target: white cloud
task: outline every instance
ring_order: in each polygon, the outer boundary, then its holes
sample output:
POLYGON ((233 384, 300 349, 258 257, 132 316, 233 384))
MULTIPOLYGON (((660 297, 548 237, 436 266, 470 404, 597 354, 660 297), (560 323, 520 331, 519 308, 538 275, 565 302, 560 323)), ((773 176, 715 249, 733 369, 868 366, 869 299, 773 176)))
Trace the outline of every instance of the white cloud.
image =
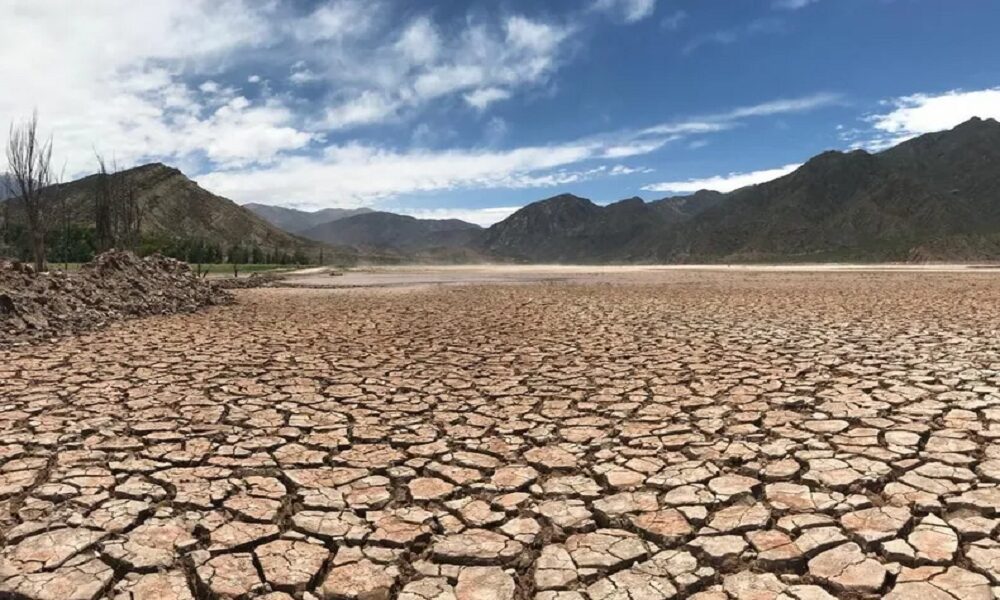
POLYGON ((701 34, 694 37, 682 48, 682 54, 689 54, 705 46, 712 45, 729 45, 748 37, 761 35, 782 33, 787 29, 784 19, 768 17, 755 19, 737 27, 701 34))
POLYGON ((337 128, 405 117, 444 97, 459 95, 474 109, 483 110, 494 102, 512 97, 519 91, 546 83, 561 64, 566 42, 574 31, 572 27, 531 19, 515 14, 496 24, 485 23, 469 20, 463 28, 445 34, 426 16, 417 17, 399 31, 390 29, 367 39, 364 45, 338 44, 329 54, 317 53, 313 62, 326 64, 320 73, 333 88, 327 124, 337 128), (365 115, 364 119, 343 118, 358 113, 365 115), (383 110, 374 110, 375 98, 383 110))
POLYGON ((864 128, 846 128, 838 126, 841 138, 849 142, 852 149, 863 148, 873 152, 885 149, 922 134, 950 129, 974 117, 1000 119, 1000 87, 971 91, 953 90, 937 94, 920 93, 882 101, 883 106, 891 107, 889 111, 867 115, 864 120, 869 126, 864 128))
POLYGON ((475 91, 465 94, 464 98, 468 104, 480 110, 484 110, 492 103, 510 98, 511 94, 510 92, 501 88, 490 87, 475 90, 475 91))
POLYGON ((659 192, 684 193, 692 193, 704 189, 722 192, 729 192, 746 186, 758 184, 773 180, 786 175, 799 168, 802 164, 790 164, 778 168, 762 170, 744 173, 732 173, 700 179, 690 179, 682 181, 665 182, 652 184, 642 187, 643 190, 659 192))
POLYGON ((486 227, 503 220, 521 208, 517 206, 505 206, 507 207, 471 208, 467 209, 457 208, 413 209, 388 209, 392 212, 413 216, 422 219, 433 219, 437 220, 456 219, 486 227))
POLYGON ((953 90, 940 95, 918 94, 902 97, 890 102, 895 108, 890 112, 869 117, 875 129, 889 134, 900 135, 916 135, 949 129, 974 117, 1000 119, 1000 87, 996 88, 970 91, 953 90))
POLYGON ((811 95, 797 98, 778 99, 755 105, 737 108, 715 117, 725 120, 736 119, 748 117, 769 116, 777 114, 804 112, 836 104, 842 101, 842 96, 839 94, 825 93, 811 95))
POLYGON ((288 22, 285 27, 292 36, 306 43, 333 41, 341 42, 346 39, 359 37, 369 32, 375 25, 376 19, 381 7, 380 2, 363 0, 332 0, 320 4, 312 13, 302 18, 288 22))
POLYGON ((642 20, 654 14, 656 6, 656 0, 596 0, 592 5, 592 9, 607 12, 611 12, 616 14, 627 23, 634 23, 642 20))
POLYGON ((612 145, 604 149, 600 156, 607 159, 617 159, 646 154, 653 152, 661 148, 669 142, 677 138, 672 136, 655 139, 641 140, 634 140, 623 143, 612 145))
POLYGON ((615 165, 612 169, 608 171, 609 175, 617 176, 618 175, 625 175, 650 173, 654 170, 650 168, 639 168, 629 167, 625 165, 615 165))
MULTIPOLYGON (((745 119, 812 110, 839 100, 835 95, 820 94, 801 98, 781 99, 695 118, 667 123, 637 131, 601 135, 553 145, 500 150, 470 149, 431 150, 418 148, 401 151, 357 143, 329 147, 322 157, 287 157, 265 168, 232 169, 205 173, 198 180, 214 191, 241 201, 273 202, 278 198, 282 203, 315 206, 361 206, 408 193, 481 188, 535 188, 560 186, 600 177, 632 174, 640 171, 621 165, 611 167, 601 162, 648 154, 688 135, 712 133, 736 127, 745 119)), ((735 177, 754 177, 757 173, 711 179, 710 183, 674 182, 675 186, 706 185, 742 185, 735 177)))
POLYGON ((830 93, 819 93, 802 97, 778 99, 754 105, 739 107, 722 112, 693 117, 682 121, 668 122, 644 129, 642 133, 652 135, 682 135, 717 132, 735 128, 742 119, 806 112, 837 104, 842 101, 842 95, 830 93))
POLYGON ((333 129, 340 129, 355 126, 383 122, 394 116, 399 107, 398 102, 389 99, 377 92, 371 91, 364 91, 357 98, 328 110, 325 118, 324 125, 333 129))
POLYGON ((283 204, 320 207, 369 205, 378 200, 407 193, 448 190, 461 188, 530 187, 556 184, 579 174, 562 176, 548 171, 594 158, 601 149, 596 143, 571 143, 562 145, 518 148, 504 151, 470 150, 429 151, 420 149, 404 152, 386 150, 360 144, 330 146, 321 157, 291 156, 272 166, 209 172, 198 177, 199 183, 217 193, 244 202, 272 202, 280 198, 283 204))
POLYGON ((151 0, 138 3, 127 0, 99 0, 68 4, 59 0, 39 0, 5 12, 0 24, 0 81, 11 82, 0 96, 0 123, 20 119, 37 107, 43 126, 55 133, 55 152, 70 177, 94 169, 94 147, 125 165, 149 157, 179 161, 192 152, 204 152, 228 164, 254 160, 268 153, 301 147, 311 135, 296 130, 292 113, 272 99, 231 104, 232 91, 207 78, 197 86, 189 85, 180 75, 217 71, 231 53, 267 44, 271 37, 268 4, 255 9, 241 0, 196 0, 180 3, 169 0, 151 0), (238 131, 239 141, 220 140, 238 131), (204 140, 216 140, 212 148, 205 148, 204 140))
POLYGON ((296 15, 290 4, 249 0, 150 0, 138 3, 127 0, 98 0, 68 5, 60 0, 39 0, 5 12, 0 22, 0 81, 13 82, 0 95, 0 124, 20 119, 37 107, 45 129, 55 132, 55 150, 71 177, 93 170, 94 147, 125 165, 155 159, 189 166, 206 157, 216 168, 273 161, 323 138, 324 132, 404 119, 443 96, 456 95, 478 111, 534 85, 545 84, 558 67, 571 28, 514 15, 497 23, 470 21, 445 37, 427 14, 419 14, 401 24, 388 16, 385 4, 372 0, 326 0, 310 14, 296 15), (293 90, 278 94, 257 73, 244 78, 245 85, 260 83, 248 102, 240 89, 226 86, 228 72, 245 67, 281 69, 280 59, 290 62, 288 82, 333 90, 321 105, 293 90))
POLYGON ((413 63, 424 63, 434 61, 438 56, 441 49, 441 42, 440 37, 435 27, 428 17, 423 16, 417 18, 407 26, 395 45, 399 52, 413 63))

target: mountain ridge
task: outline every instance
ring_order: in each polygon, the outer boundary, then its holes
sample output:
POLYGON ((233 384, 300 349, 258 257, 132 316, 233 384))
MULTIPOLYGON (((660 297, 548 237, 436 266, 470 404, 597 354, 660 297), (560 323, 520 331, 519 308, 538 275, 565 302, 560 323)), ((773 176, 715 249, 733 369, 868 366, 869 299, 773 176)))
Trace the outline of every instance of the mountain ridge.
POLYGON ((353 209, 329 208, 312 211, 308 211, 278 206, 250 202, 242 205, 245 208, 274 225, 288 232, 297 234, 320 225, 340 219, 361 214, 373 212, 372 209, 362 207, 353 209))
POLYGON ((458 248, 470 246, 482 230, 480 226, 455 219, 420 219, 410 216, 387 212, 372 211, 324 223, 302 232, 303 236, 326 243, 347 245, 364 248, 385 249, 404 251, 419 251, 437 248, 458 248))
POLYGON ((594 262, 722 262, 776 260, 915 260, 1000 258, 1000 123, 992 119, 973 119, 948 131, 922 135, 880 152, 830 150, 816 155, 793 172, 776 179, 725 193, 707 191, 640 204, 631 199, 601 207, 573 195, 574 210, 557 205, 568 202, 565 194, 530 204, 486 230, 482 250, 519 261, 594 262), (529 232, 546 232, 543 245, 529 232), (624 241, 615 233, 622 231, 632 232, 624 241), (594 208, 578 210, 584 201, 594 208), (565 213, 580 216, 567 222, 565 213), (613 209, 628 206, 628 211, 613 209))

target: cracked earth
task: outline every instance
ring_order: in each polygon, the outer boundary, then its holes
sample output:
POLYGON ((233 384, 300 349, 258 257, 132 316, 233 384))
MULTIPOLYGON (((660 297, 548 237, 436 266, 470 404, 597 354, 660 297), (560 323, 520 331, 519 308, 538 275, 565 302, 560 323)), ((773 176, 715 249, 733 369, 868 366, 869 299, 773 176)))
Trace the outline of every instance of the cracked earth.
POLYGON ((81 336, 0 351, 0 597, 64 600, 123 599, 569 600, 909 598, 941 600, 1000 598, 1000 278, 990 274, 873 273, 673 273, 642 280, 352 291, 274 289, 238 291, 238 303, 198 313, 129 321, 81 336))

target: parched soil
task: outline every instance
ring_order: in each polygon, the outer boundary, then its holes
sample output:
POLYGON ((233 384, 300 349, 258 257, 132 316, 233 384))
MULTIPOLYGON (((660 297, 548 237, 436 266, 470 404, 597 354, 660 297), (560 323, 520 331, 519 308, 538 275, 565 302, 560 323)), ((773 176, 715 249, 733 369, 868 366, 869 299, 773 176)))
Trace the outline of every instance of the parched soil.
POLYGON ((641 281, 432 287, 413 291, 272 289, 237 290, 237 303, 194 313, 136 319, 57 342, 0 350, 0 597, 57 599, 286 598, 443 600, 516 599, 560 600, 909 598, 990 600, 1000 589, 1000 279, 989 273, 742 273, 678 271, 641 281))

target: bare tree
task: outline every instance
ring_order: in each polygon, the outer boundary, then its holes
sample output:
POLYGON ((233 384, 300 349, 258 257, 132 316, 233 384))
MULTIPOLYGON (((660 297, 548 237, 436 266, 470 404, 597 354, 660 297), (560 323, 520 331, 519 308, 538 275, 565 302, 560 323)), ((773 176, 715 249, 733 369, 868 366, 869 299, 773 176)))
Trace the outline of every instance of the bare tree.
POLYGON ((115 248, 137 251, 141 242, 141 228, 142 214, 133 179, 127 173, 120 170, 116 162, 112 161, 110 171, 104 157, 95 152, 99 168, 98 178, 95 187, 95 231, 98 250, 102 251, 115 248))
POLYGON ((48 194, 43 194, 42 190, 50 185, 53 177, 50 168, 52 145, 52 140, 39 140, 37 128, 38 116, 36 111, 29 120, 10 127, 7 155, 9 176, 14 180, 15 191, 24 207, 36 271, 45 270, 45 221, 47 214, 48 194))
POLYGON ((114 247, 114 242, 112 230, 111 197, 112 199, 111 188, 106 163, 103 157, 95 151, 99 169, 94 190, 95 245, 98 252, 103 252, 114 247))

